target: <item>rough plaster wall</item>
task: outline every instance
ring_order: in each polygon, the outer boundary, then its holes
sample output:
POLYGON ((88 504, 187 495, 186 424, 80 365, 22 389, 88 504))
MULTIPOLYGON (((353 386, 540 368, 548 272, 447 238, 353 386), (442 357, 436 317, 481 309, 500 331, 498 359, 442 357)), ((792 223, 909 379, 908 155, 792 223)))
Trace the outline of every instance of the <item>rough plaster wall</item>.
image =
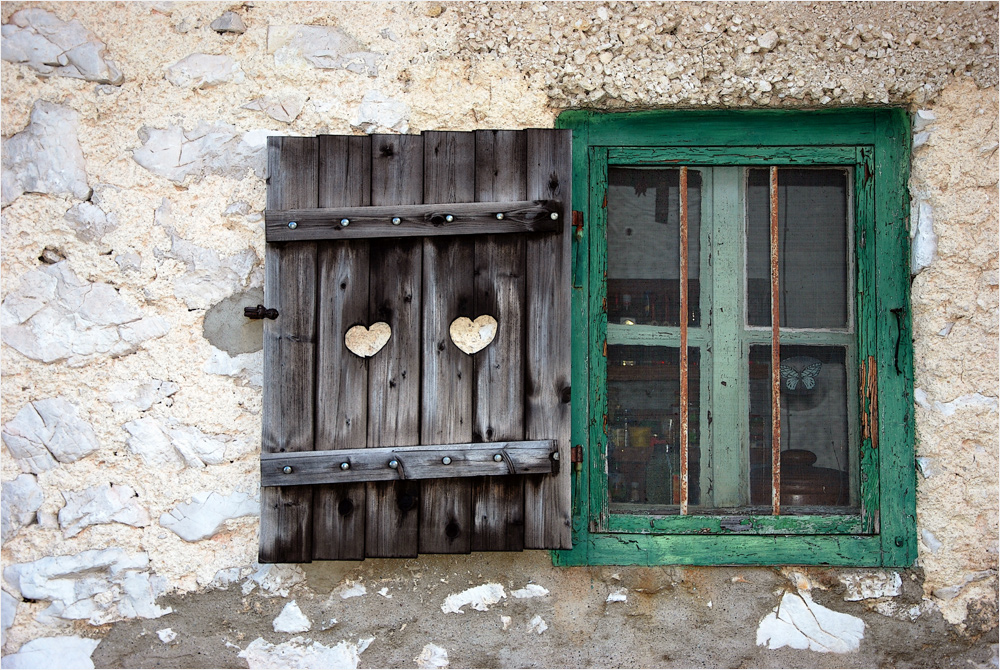
POLYGON ((922 473, 918 480, 918 525, 921 533, 920 562, 926 572, 925 590, 938 598, 946 617, 955 623, 964 620, 969 603, 995 602, 998 552, 997 478, 998 474, 997 386, 998 290, 998 113, 995 89, 980 89, 968 82, 948 88, 933 107, 936 118, 926 143, 916 150, 910 186, 918 206, 929 206, 937 243, 937 258, 914 279, 912 290, 917 396, 917 454, 922 473))
MULTIPOLYGON (((920 556, 928 596, 954 624, 982 611, 974 632, 995 624, 997 545, 996 230, 997 7, 994 3, 769 5, 674 3, 660 5, 535 3, 226 4, 160 3, 3 3, 3 23, 21 9, 44 9, 64 23, 75 19, 107 46, 104 55, 123 75, 121 86, 38 72, 28 64, 2 63, 4 142, 26 129, 39 99, 73 111, 91 201, 75 185, 22 194, 2 209, 2 294, 34 307, 21 282, 38 267, 71 270, 85 288, 109 284, 126 307, 168 324, 165 333, 138 340, 133 353, 87 354, 78 361, 39 362, 4 344, 1 423, 8 426, 29 403, 61 397, 92 427, 100 447, 91 455, 36 473, 43 500, 32 523, 4 536, 3 566, 112 547, 149 558, 140 573, 177 594, 202 589, 226 569, 249 572, 256 552, 256 518, 240 514, 242 494, 255 495, 260 434, 260 353, 221 353, 202 335, 206 309, 231 294, 259 291, 264 250, 261 213, 264 203, 262 139, 267 133, 307 135, 382 130, 550 127, 560 110, 570 107, 804 106, 890 104, 933 111, 936 118, 914 158, 912 197, 925 202, 939 252, 913 283, 918 386, 927 394, 917 412, 919 454, 927 459, 919 490, 920 556), (268 45, 268 28, 299 25, 337 26, 355 40, 361 55, 325 69, 268 45), (219 522, 217 534, 186 543, 159 519, 197 496, 190 515, 219 522), (95 496, 94 524, 66 539, 58 517, 70 491, 95 496), (151 520, 143 526, 107 522, 123 512, 101 486, 109 483, 132 490, 151 520), (194 158, 171 164, 141 161, 142 150, 171 134, 194 158), (199 53, 216 56, 200 79, 178 74, 180 61, 199 53), (241 16, 247 31, 218 33, 208 25, 229 8, 241 16)), ((3 650, 15 651, 27 640, 66 633, 65 620, 35 621, 50 601, 21 602, 3 650)), ((117 601, 96 600, 97 621, 126 617, 138 600, 110 575, 117 601)), ((1 478, 9 483, 23 473, 5 442, 1 478)), ((50 300, 51 312, 74 321, 79 346, 79 310, 50 300)), ((69 627, 91 637, 103 631, 78 622, 69 627)), ((551 574, 532 561, 529 578, 551 574)), ((11 518, 30 521, 33 514, 19 509, 11 518)))

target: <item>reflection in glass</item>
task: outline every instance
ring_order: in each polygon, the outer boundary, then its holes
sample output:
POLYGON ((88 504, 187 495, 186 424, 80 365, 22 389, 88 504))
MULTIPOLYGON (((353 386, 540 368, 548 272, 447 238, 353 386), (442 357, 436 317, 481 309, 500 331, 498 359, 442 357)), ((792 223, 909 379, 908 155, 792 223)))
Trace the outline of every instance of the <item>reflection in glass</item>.
MULTIPOLYGON (((680 398, 679 349, 675 347, 608 345, 608 402, 608 490, 612 511, 635 511, 637 506, 680 506, 679 402, 680 398)), ((701 456, 699 426, 700 404, 700 358, 698 349, 689 347, 689 501, 692 506, 699 503, 701 488, 701 456)))
MULTIPOLYGON (((782 345, 780 349, 781 459, 781 508, 800 506, 815 507, 842 507, 856 505, 851 492, 849 472, 851 467, 848 419, 848 401, 845 348, 840 346, 802 346, 782 345)), ((757 345, 750 348, 749 379, 750 490, 752 506, 771 506, 771 346, 757 345)))
MULTIPOLYGON (((680 287, 679 220, 679 169, 660 169, 609 167, 609 181, 607 197, 608 275, 607 309, 609 323, 628 323, 664 326, 679 326, 680 287)), ((698 170, 688 172, 688 291, 690 326, 700 325, 699 299, 701 198, 702 178, 698 170)))
MULTIPOLYGON (((780 327, 845 329, 849 327, 850 224, 848 214, 848 172, 844 169, 778 169, 778 190, 780 327)), ((750 326, 771 326, 769 170, 751 169, 748 176, 747 195, 747 319, 750 326)))

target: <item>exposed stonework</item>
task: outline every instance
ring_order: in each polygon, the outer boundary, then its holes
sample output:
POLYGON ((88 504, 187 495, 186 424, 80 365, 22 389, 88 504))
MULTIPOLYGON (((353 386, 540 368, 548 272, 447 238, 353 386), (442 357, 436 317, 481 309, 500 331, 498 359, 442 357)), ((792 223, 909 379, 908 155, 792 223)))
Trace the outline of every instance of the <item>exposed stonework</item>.
POLYGON ((25 9, 14 13, 2 29, 2 59, 9 62, 25 64, 43 74, 53 74, 84 79, 105 84, 121 84, 125 78, 109 58, 105 44, 77 20, 66 22, 61 20, 53 13, 40 9, 25 9))
POLYGON ((90 197, 85 161, 77 136, 78 113, 71 108, 40 100, 32 108, 30 126, 3 142, 2 175, 2 205, 7 206, 25 192, 71 196, 82 200, 90 197))
POLYGON ((106 643, 60 661, 111 667, 189 663, 194 656, 216 666, 282 664, 455 667, 771 667, 815 664, 816 652, 757 644, 754 624, 773 614, 829 612, 865 621, 864 638, 837 663, 867 667, 990 665, 996 627, 997 511, 997 8, 995 3, 285 3, 35 3, 21 0, 0 5, 4 66, 0 71, 3 123, 2 375, 4 566, 2 603, 4 667, 21 662, 15 655, 53 649, 68 631, 106 643), (266 136, 551 127, 563 109, 823 108, 888 105, 905 107, 913 118, 911 196, 913 334, 916 352, 919 564, 912 570, 812 569, 787 574, 763 568, 555 568, 544 551, 273 567, 256 564, 262 364, 260 323, 243 319, 241 299, 263 294, 266 136), (311 625, 308 641, 273 626, 291 600, 311 625), (74 35, 76 49, 64 50, 54 35, 74 35), (12 48, 27 42, 38 49, 8 58, 12 48), (440 611, 449 600, 464 614, 440 611))

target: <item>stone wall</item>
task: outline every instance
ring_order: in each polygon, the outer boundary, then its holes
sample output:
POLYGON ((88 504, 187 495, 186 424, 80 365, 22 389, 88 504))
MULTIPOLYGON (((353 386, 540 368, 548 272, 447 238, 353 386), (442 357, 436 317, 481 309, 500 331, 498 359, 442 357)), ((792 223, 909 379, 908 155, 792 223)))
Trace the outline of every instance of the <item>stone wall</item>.
POLYGON ((855 664, 907 663, 900 638, 940 640, 938 663, 968 664, 945 640, 996 637, 998 543, 997 168, 997 5, 993 3, 376 3, 8 3, 2 5, 2 360, 3 665, 30 664, 58 649, 68 658, 131 666, 203 652, 206 665, 254 664, 312 654, 316 664, 442 667, 449 655, 456 665, 712 665, 814 663, 807 654, 833 650, 856 655, 855 664), (265 136, 546 127, 566 108, 610 109, 736 107, 804 108, 872 105, 903 106, 913 114, 913 306, 917 391, 919 559, 913 570, 554 569, 543 552, 279 568, 255 565, 261 396, 260 325, 245 323, 238 307, 258 302, 263 281, 265 136), (836 640, 803 634, 805 615, 828 622, 836 640), (690 621, 728 643, 697 647, 690 621), (673 643, 644 644, 670 621, 673 643), (474 650, 466 626, 486 635, 474 650), (622 648, 620 634, 637 643, 632 651, 622 648))

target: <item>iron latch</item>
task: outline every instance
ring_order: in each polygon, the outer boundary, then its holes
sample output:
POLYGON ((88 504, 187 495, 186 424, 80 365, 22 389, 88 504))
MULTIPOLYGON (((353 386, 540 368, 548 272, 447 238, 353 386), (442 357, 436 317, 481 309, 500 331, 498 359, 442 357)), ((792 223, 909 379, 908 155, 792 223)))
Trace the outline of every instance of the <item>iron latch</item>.
POLYGON ((583 463, 583 449, 582 445, 576 445, 571 448, 571 463, 583 463))
POLYGON ((279 314, 277 310, 272 308, 266 308, 262 305, 258 305, 255 307, 244 307, 244 317, 251 319, 261 319, 265 318, 273 320, 277 318, 279 314))

